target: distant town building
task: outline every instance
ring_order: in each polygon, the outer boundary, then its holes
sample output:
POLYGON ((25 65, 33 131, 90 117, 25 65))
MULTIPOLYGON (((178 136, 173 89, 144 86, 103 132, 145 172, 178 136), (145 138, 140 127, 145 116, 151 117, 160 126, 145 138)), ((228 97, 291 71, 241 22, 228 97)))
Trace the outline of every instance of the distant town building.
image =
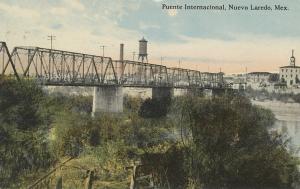
POLYGON ((298 87, 299 83, 300 85, 300 79, 299 81, 300 75, 300 67, 295 65, 296 60, 294 56, 294 49, 292 52, 292 55, 290 59, 290 65, 286 66, 284 66, 280 67, 279 73, 280 75, 280 83, 285 84, 288 88, 293 87, 298 87))
POLYGON ((248 81, 258 83, 264 82, 268 82, 270 77, 272 74, 273 73, 265 72, 251 72, 247 74, 247 82, 250 82, 248 81))

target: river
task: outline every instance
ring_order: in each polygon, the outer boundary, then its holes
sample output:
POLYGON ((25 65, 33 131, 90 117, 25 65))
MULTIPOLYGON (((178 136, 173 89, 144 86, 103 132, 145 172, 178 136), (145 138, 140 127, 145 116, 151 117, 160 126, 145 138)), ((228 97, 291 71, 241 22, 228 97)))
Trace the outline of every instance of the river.
MULTIPOLYGON (((271 110, 274 114, 276 118, 276 121, 274 125, 274 129, 278 130, 278 131, 287 133, 288 137, 290 137, 292 146, 298 149, 300 148, 300 104, 298 103, 287 103, 276 101, 264 100, 266 101, 257 101, 253 100, 252 103, 256 105, 258 105, 271 110)), ((300 152, 298 152, 296 156, 300 157, 300 152)))

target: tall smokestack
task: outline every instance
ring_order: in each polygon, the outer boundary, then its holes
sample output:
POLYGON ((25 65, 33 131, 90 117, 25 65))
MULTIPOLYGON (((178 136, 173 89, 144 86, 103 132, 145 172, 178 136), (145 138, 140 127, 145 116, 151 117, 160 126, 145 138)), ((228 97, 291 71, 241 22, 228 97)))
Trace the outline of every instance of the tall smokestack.
POLYGON ((120 61, 123 61, 124 59, 124 44, 120 44, 120 61))

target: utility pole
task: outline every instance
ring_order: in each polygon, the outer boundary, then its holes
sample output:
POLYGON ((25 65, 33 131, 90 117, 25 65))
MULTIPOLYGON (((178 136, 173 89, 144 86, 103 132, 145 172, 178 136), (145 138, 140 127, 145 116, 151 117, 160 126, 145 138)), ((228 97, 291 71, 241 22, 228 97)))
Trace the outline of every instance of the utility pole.
POLYGON ((180 65, 178 65, 180 69, 181 65, 181 61, 180 58, 178 64, 180 65))
POLYGON ((108 47, 103 45, 99 47, 102 48, 102 55, 104 58, 104 51, 105 47, 108 47))
POLYGON ((161 57, 161 62, 160 63, 162 67, 162 65, 163 57, 161 57))
POLYGON ((53 40, 55 40, 56 36, 50 35, 48 36, 48 40, 50 40, 51 44, 51 51, 53 47, 53 40))
MULTIPOLYGON (((160 81, 161 83, 162 77, 162 67, 160 67, 160 71, 159 75, 160 81)), ((160 62, 160 66, 162 66, 163 57, 161 57, 160 62)))
POLYGON ((245 72, 246 78, 246 83, 248 79, 247 67, 245 67, 245 70, 246 74, 245 72))
POLYGON ((135 59, 136 52, 132 52, 133 56, 133 62, 135 59))

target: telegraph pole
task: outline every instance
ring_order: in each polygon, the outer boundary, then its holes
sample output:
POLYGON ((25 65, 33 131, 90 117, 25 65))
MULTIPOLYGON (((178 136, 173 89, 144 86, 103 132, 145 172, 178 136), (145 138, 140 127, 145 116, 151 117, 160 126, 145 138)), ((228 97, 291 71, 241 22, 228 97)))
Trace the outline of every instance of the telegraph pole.
POLYGON ((247 74, 248 71, 246 66, 245 68, 245 70, 246 74, 245 72, 246 78, 246 82, 247 84, 248 76, 248 72, 247 74))
POLYGON ((104 58, 104 51, 105 47, 108 47, 103 45, 99 47, 102 48, 102 55, 104 58))
POLYGON ((48 40, 50 40, 51 46, 51 51, 53 47, 53 40, 55 40, 56 36, 50 35, 48 36, 48 40))
POLYGON ((178 65, 180 69, 181 65, 181 61, 180 58, 178 64, 180 65, 178 65))
MULTIPOLYGON (((162 75, 162 68, 160 67, 160 71, 159 75, 160 81, 161 83, 162 75)), ((160 62, 160 66, 163 66, 162 65, 163 57, 161 57, 160 62)))

